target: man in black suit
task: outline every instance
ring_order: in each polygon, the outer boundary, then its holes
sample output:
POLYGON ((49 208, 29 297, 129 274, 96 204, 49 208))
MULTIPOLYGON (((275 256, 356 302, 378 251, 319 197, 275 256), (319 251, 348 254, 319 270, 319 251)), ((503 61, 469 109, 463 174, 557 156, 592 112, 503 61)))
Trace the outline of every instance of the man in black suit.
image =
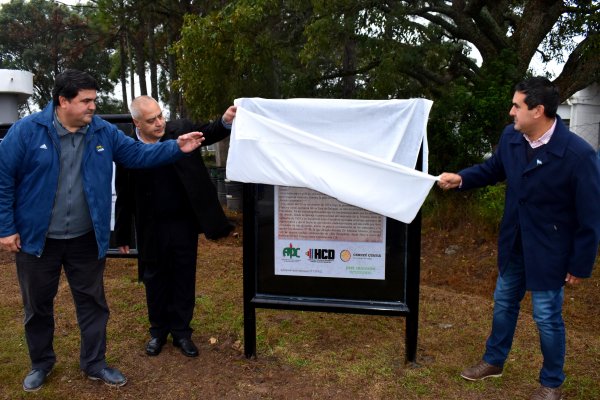
MULTIPOLYGON (((184 355, 194 357, 198 355, 198 350, 191 337, 192 331, 190 325, 195 304, 195 286, 198 234, 203 232, 208 239, 216 239, 227 236, 233 228, 227 219, 219 203, 216 192, 198 148, 198 150, 174 163, 151 169, 126 169, 117 165, 116 186, 117 193, 115 233, 116 243, 121 253, 128 253, 132 240, 132 220, 137 233, 138 263, 139 279, 145 283, 151 338, 144 349, 148 355, 155 356, 159 354, 167 340, 167 336, 171 334, 174 346, 179 347, 184 355)), ((222 117, 211 123, 196 124, 186 118, 166 122, 158 102, 150 96, 140 96, 133 100, 130 109, 136 129, 136 139, 149 144, 167 140, 192 131, 204 132, 205 146, 220 141, 229 135, 236 112, 236 106, 229 107, 222 117)))

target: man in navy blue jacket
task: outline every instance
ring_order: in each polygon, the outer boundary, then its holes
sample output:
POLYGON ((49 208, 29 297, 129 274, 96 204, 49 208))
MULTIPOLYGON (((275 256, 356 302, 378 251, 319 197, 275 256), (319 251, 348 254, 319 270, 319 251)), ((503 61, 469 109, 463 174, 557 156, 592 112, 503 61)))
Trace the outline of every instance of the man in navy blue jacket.
POLYGON ((106 328, 109 312, 104 293, 103 276, 110 232, 113 161, 132 167, 148 167, 172 162, 199 147, 203 139, 201 132, 194 132, 154 146, 146 146, 128 137, 114 126, 94 115, 97 86, 96 81, 87 73, 75 70, 67 70, 57 76, 52 94, 53 100, 45 109, 22 119, 13 125, 0 145, 0 248, 16 254, 17 273, 25 311, 25 332, 32 368, 22 384, 25 391, 36 391, 42 386, 57 360, 53 347, 54 319, 53 301, 57 293, 62 266, 73 295, 81 337, 80 368, 90 379, 102 381, 110 386, 122 386, 128 381, 119 370, 107 366, 105 355, 106 347, 106 328))
POLYGON ((598 158, 593 148, 581 138, 568 130, 556 112, 559 104, 559 92, 547 78, 533 77, 516 85, 510 113, 515 123, 506 127, 492 157, 483 163, 465 169, 457 173, 442 173, 438 185, 445 190, 454 188, 469 189, 506 181, 505 207, 498 239, 498 260, 499 274, 494 295, 494 307, 491 333, 486 343, 486 351, 479 363, 463 371, 461 376, 470 381, 500 376, 512 344, 521 301, 527 290, 531 292, 534 319, 539 331, 542 354, 544 359, 539 377, 540 385, 530 399, 561 399, 561 384, 565 378, 563 368, 565 356, 565 330, 562 312, 565 283, 574 284, 591 275, 597 253, 600 236, 600 172, 598 158))

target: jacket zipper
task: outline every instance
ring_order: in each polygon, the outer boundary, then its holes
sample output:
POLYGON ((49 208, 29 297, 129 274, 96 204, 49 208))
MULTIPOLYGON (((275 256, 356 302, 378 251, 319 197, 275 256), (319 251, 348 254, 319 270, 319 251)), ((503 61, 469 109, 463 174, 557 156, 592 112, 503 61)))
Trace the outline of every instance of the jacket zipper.
MULTIPOLYGON (((40 252, 36 257, 41 258, 45 247, 46 239, 50 225, 53 213, 55 203, 56 199, 56 195, 58 188, 58 178, 57 181, 54 193, 55 193, 50 214, 49 221, 48 219, 47 229, 44 235, 44 240, 40 252)), ((58 156, 59 174, 58 176, 60 177, 61 168, 60 157, 61 152, 60 151, 60 147, 51 135, 50 128, 48 134, 58 156)))

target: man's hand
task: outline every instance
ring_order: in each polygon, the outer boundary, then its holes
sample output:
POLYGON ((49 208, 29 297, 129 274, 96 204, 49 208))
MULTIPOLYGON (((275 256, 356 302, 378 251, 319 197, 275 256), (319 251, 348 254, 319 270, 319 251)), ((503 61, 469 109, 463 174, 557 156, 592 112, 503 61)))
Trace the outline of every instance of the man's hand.
POLYGON ((232 124, 237 112, 237 106, 230 106, 225 112, 222 117, 224 122, 227 124, 232 124))
POLYGON ((445 190, 457 188, 461 184, 462 180, 461 176, 457 174, 444 172, 439 177, 438 185, 441 189, 445 190))
POLYGON ((177 143, 181 151, 185 153, 189 153, 199 147, 204 139, 202 132, 191 132, 186 134, 182 135, 177 138, 177 143))
POLYGON ((564 282, 566 282, 573 285, 575 284, 579 284, 582 280, 582 278, 576 277, 572 275, 569 273, 568 272, 564 282))
POLYGON ((19 252, 21 247, 20 237, 18 233, 17 233, 7 237, 0 238, 0 248, 4 250, 6 250, 10 252, 19 252))

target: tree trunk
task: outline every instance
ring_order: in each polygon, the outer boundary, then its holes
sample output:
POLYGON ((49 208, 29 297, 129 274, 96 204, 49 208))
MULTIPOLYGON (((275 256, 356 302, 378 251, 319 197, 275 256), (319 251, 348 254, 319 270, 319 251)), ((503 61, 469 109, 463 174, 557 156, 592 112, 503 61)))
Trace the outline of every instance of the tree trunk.
MULTIPOLYGON (((354 38, 349 37, 346 41, 344 47, 343 64, 343 68, 344 72, 349 71, 354 71, 356 68, 356 44, 354 38)), ((352 97, 354 93, 356 84, 356 75, 347 75, 345 74, 342 78, 343 83, 342 90, 342 97, 347 99, 352 97)))
POLYGON ((136 95, 135 86, 135 71, 134 62, 132 54, 131 45, 130 41, 128 41, 129 66, 130 74, 130 84, 131 100, 135 99, 136 95))
POLYGON ((127 86, 126 82, 127 78, 127 59, 126 48, 122 34, 119 38, 120 63, 120 74, 122 97, 122 107, 121 111, 124 113, 128 113, 127 86))
POLYGON ((158 101, 159 100, 158 85, 157 63, 156 50, 156 43, 154 31, 154 27, 149 24, 148 29, 149 62, 150 77, 151 91, 151 96, 158 101))
POLYGON ((140 95, 147 95, 148 93, 146 82, 146 72, 144 48, 144 40, 136 40, 134 47, 135 54, 136 58, 135 63, 135 68, 139 81, 140 91, 140 95))
MULTIPOLYGON (((181 100, 181 96, 179 95, 179 91, 173 88, 173 84, 178 78, 176 62, 175 56, 170 53, 167 56, 169 72, 170 81, 171 83, 168 89, 170 93, 169 98, 169 107, 171 118, 172 120, 178 116, 182 117, 181 111, 178 106, 179 106, 181 100)), ((170 25, 168 25, 168 47, 170 47, 175 40, 175 35, 172 31, 170 25)))

